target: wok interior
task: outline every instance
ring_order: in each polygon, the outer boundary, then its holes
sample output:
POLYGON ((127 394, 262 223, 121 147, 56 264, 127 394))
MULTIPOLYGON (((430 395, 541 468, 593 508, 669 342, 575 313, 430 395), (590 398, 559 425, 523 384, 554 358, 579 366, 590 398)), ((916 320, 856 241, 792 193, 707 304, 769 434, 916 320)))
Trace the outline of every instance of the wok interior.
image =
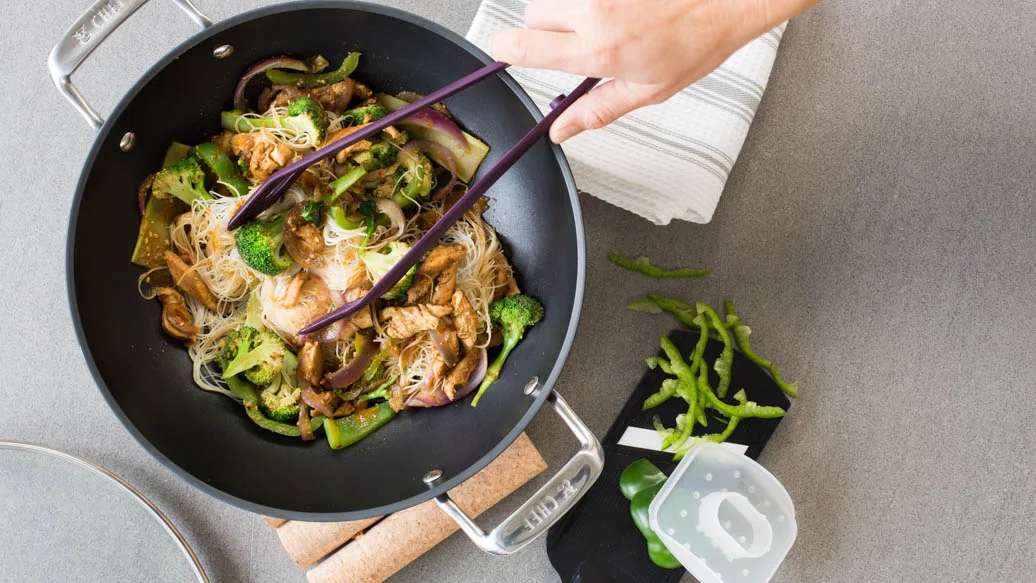
MULTIPOLYGON (((418 502, 429 491, 420 479, 429 469, 440 468, 448 480, 466 470, 501 444, 530 408, 543 402, 524 395, 522 389, 533 375, 546 380, 556 366, 572 316, 579 274, 575 213, 561 165, 546 142, 537 145, 491 189, 491 209, 486 216, 504 240, 524 291, 543 300, 547 318, 532 330, 509 359, 502 376, 475 409, 466 401, 438 409, 407 411, 367 439, 342 451, 271 434, 253 425, 236 402, 195 387, 186 351, 159 329, 160 304, 139 298, 136 281, 142 270, 129 261, 139 222, 135 192, 141 179, 156 168, 171 140, 197 143, 218 132, 220 110, 230 108, 234 87, 244 69, 261 58, 282 54, 301 56, 322 53, 336 66, 350 49, 364 52, 355 76, 377 90, 429 92, 483 65, 479 60, 443 36, 390 15, 327 6, 299 10, 297 4, 238 24, 201 41, 167 65, 111 115, 118 118, 102 140, 91 169, 88 164, 71 246, 72 282, 85 345, 113 402, 144 440, 184 472, 254 509, 274 514, 319 513, 326 519, 360 518, 418 502), (137 133, 136 148, 125 154, 118 149, 119 137, 128 130, 137 133), (213 59, 212 48, 229 43, 236 49, 230 59, 213 59)), ((493 163, 535 123, 527 107, 503 81, 494 78, 447 101, 461 125, 493 147, 482 170, 493 163)))

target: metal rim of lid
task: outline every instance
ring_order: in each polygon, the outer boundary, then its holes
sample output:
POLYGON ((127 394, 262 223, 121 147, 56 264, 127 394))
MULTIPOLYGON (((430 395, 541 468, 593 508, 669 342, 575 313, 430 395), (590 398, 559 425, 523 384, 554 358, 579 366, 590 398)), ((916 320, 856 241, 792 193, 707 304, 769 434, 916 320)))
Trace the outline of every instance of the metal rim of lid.
POLYGON ((198 558, 183 536, 161 510, 138 490, 123 479, 106 469, 85 459, 48 447, 32 443, 10 440, 0 440, 0 449, 8 449, 28 451, 52 456, 74 464, 109 480, 129 493, 147 508, 159 521, 165 530, 173 539, 192 565, 195 574, 202 583, 211 583, 198 558))

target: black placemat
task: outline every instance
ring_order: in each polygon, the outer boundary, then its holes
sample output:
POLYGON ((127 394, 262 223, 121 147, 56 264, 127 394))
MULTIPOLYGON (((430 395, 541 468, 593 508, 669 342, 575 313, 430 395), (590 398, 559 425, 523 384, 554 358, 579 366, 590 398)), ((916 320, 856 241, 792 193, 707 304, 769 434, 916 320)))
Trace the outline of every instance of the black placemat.
MULTIPOLYGON (((669 475, 675 467, 671 453, 621 446, 617 444, 627 427, 652 428, 652 416, 659 415, 666 426, 674 426, 676 415, 686 412, 686 403, 677 397, 649 411, 640 410, 644 400, 658 389, 667 375, 657 369, 647 370, 604 439, 605 465, 601 476, 577 506, 549 531, 547 541, 548 556, 564 583, 677 583, 686 572, 682 569, 663 569, 653 564, 648 557, 645 540, 632 522, 629 503, 619 491, 619 479, 623 470, 636 459, 647 458, 669 475)), ((764 370, 735 350, 730 395, 744 387, 750 399, 762 405, 774 405, 789 408, 790 402, 764 370)), ((739 424, 728 441, 748 446, 746 454, 755 460, 781 421, 778 419, 748 419, 739 424)), ((698 339, 698 333, 684 330, 669 332, 669 337, 685 356, 691 353, 698 339)), ((708 428, 696 428, 695 435, 723 431, 726 423, 710 417, 708 428)), ((722 351, 722 343, 711 338, 704 355, 712 363, 722 351)), ((710 382, 714 387, 718 379, 713 370, 710 382)))

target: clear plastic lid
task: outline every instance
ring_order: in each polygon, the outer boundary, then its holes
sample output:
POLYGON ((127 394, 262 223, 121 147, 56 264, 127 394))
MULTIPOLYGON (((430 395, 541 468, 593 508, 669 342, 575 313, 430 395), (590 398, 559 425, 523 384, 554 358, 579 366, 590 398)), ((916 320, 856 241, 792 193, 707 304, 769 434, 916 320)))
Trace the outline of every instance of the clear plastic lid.
POLYGON ((670 551, 690 573, 702 583, 764 583, 770 580, 794 542, 797 531, 793 504, 786 490, 774 476, 753 460, 715 443, 704 443, 693 448, 677 467, 654 499, 649 510, 650 526, 670 551))

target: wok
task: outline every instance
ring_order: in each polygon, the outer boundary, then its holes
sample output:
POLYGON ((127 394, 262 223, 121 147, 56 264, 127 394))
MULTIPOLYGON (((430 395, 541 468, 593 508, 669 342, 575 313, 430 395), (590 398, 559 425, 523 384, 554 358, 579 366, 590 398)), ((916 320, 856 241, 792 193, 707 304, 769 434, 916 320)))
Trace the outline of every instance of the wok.
MULTIPOLYGON (((266 7, 214 25, 187 0, 173 0, 204 29, 164 57, 131 88, 105 121, 73 86, 70 76, 97 45, 147 0, 101 0, 78 20, 51 53, 49 65, 56 85, 99 132, 82 170, 70 218, 67 253, 68 294, 76 332, 92 374, 112 410, 143 447, 177 475, 208 494, 254 512, 291 519, 341 522, 390 513, 434 498, 483 549, 496 553, 513 552, 542 532, 578 499, 599 474, 603 459, 598 441, 552 390, 573 341, 583 293, 585 261, 584 236, 575 184, 561 149, 544 141, 538 144, 492 188, 489 218, 509 251, 524 291, 541 299, 547 314, 512 354, 499 381, 475 409, 465 401, 436 409, 404 412, 374 435, 343 451, 276 435, 255 426, 231 399, 195 387, 187 352, 159 329, 160 304, 140 298, 136 286, 141 270, 129 262, 139 222, 135 192, 141 180, 158 166, 170 142, 199 143, 219 131, 219 111, 230 108, 234 86, 247 66, 271 55, 323 55, 335 63, 354 49, 364 53, 354 77, 380 90, 429 92, 489 62, 489 57, 457 35, 433 23, 401 11, 366 3, 313 1, 266 7), (549 401, 575 433, 583 447, 537 494, 487 536, 449 500, 446 492, 484 467, 516 439, 544 403, 549 401)), ((483 170, 496 160, 540 118, 531 100, 511 78, 502 74, 447 101, 460 124, 492 146, 483 170)))

